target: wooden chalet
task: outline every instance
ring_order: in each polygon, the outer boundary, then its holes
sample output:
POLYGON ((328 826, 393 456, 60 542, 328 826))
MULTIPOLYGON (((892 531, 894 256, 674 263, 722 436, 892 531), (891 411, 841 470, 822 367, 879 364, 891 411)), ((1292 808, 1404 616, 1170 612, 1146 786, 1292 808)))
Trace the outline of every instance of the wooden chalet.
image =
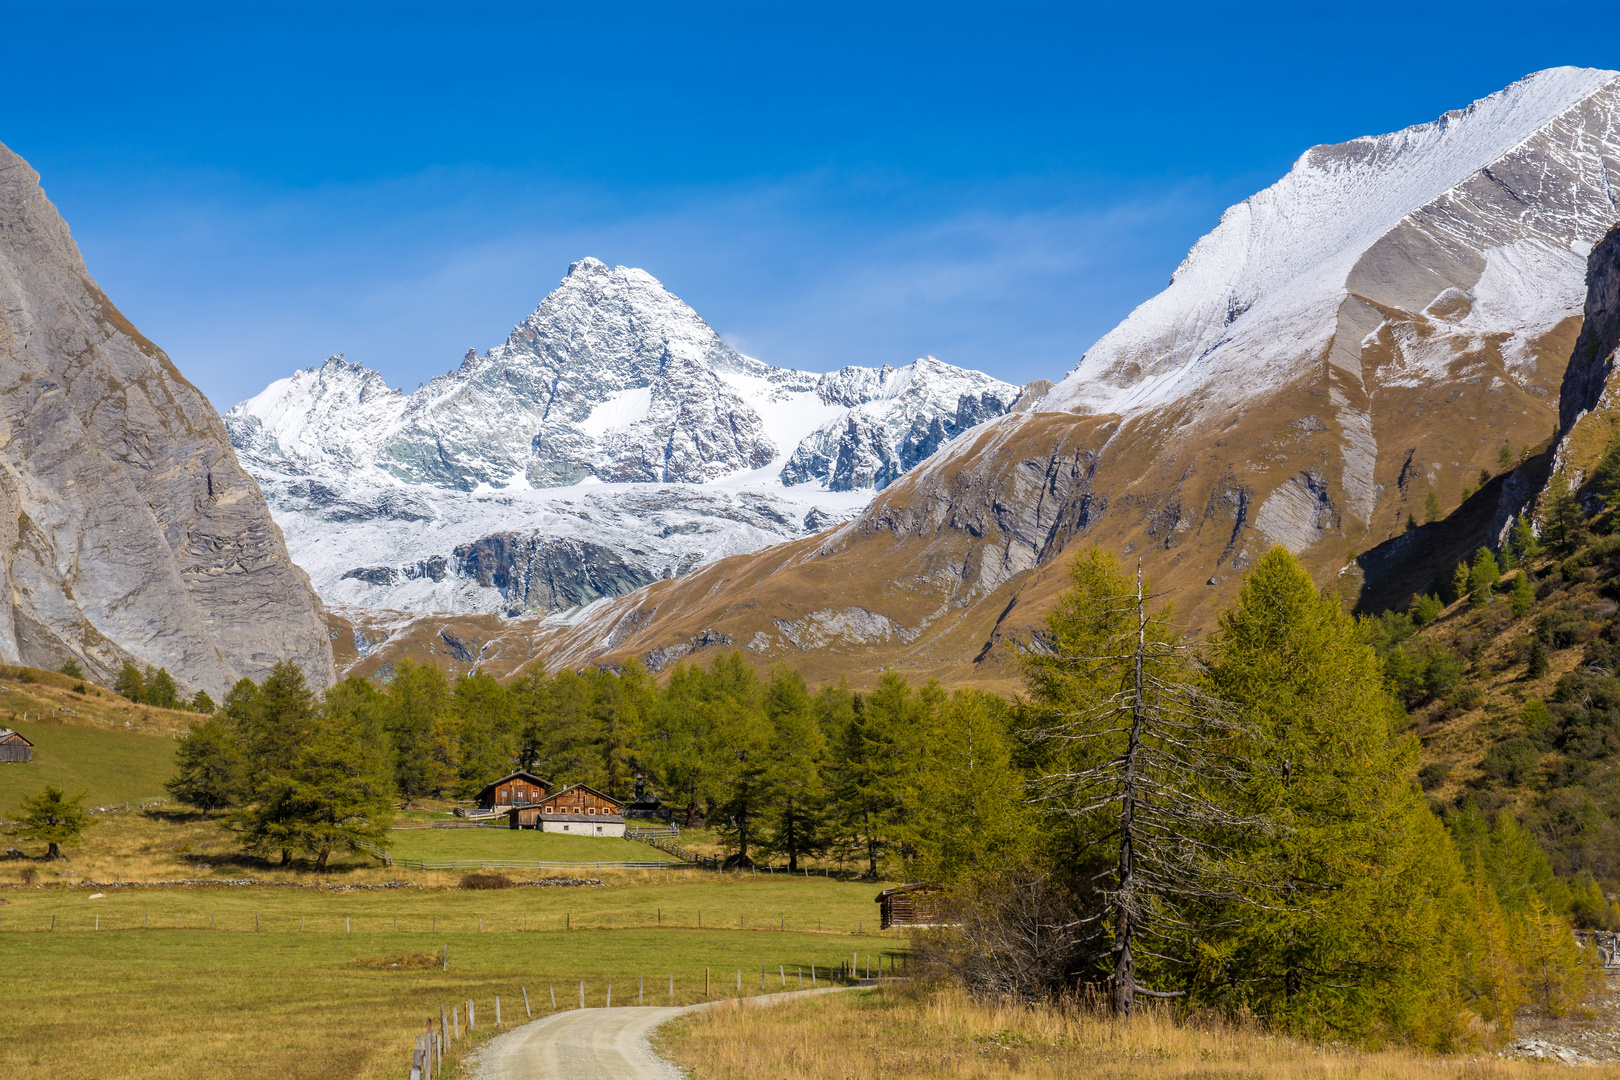
POLYGON ((511 829, 536 828, 546 832, 580 835, 622 837, 625 832, 624 803, 582 784, 576 784, 560 789, 534 804, 512 808, 508 814, 511 829))
POLYGON ((0 762, 15 762, 26 763, 32 761, 33 749, 32 742, 11 728, 0 728, 0 762))
POLYGON ((936 925, 940 920, 938 894, 943 893, 943 885, 931 882, 918 882, 884 890, 874 899, 880 906, 880 929, 888 929, 895 926, 923 926, 936 925))
POLYGON ((478 802, 482 809, 489 810, 534 803, 544 798, 551 786, 550 782, 526 771, 518 771, 487 784, 479 793, 478 802))

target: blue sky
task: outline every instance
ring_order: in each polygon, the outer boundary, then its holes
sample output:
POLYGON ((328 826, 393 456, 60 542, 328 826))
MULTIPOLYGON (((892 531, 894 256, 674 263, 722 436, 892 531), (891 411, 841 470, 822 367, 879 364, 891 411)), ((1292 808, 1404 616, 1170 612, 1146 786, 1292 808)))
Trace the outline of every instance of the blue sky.
POLYGON ((290 371, 341 351, 408 388, 499 342, 581 255, 648 269, 742 350, 773 363, 823 370, 849 363, 904 363, 925 352, 1017 382, 1062 375, 1095 339, 1156 290, 1224 207, 1275 180, 1307 146, 1422 123, 1548 65, 1620 66, 1620 13, 1592 3, 1433 8, 1370 4, 1300 15, 1303 5, 638 4, 4 4, 8 94, 0 139, 35 165, 107 293, 223 409, 290 371))

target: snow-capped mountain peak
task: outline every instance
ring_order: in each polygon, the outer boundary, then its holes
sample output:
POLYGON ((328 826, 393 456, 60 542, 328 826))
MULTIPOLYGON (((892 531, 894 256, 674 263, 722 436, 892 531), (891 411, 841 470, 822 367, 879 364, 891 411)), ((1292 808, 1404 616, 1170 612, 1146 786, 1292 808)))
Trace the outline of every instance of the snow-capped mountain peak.
POLYGON ((497 347, 467 353, 458 368, 402 395, 380 374, 338 357, 274 383, 227 414, 226 422, 242 460, 264 486, 295 555, 333 602, 518 612, 563 606, 689 570, 703 561, 799 535, 847 517, 910 466, 962 431, 1011 409, 1020 388, 928 357, 900 367, 849 367, 825 374, 774 367, 735 351, 693 310, 646 272, 586 258, 572 264, 562 282, 497 347))

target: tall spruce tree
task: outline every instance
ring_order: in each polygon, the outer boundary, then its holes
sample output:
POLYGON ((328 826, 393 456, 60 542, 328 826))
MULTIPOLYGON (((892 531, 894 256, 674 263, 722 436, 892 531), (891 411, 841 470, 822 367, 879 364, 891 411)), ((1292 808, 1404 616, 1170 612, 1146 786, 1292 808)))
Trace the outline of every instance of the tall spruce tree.
POLYGON ((919 736, 918 716, 919 704, 906 680, 894 672, 887 672, 869 697, 854 699, 846 726, 833 743, 832 790, 836 825, 846 849, 859 852, 866 863, 866 879, 878 880, 882 860, 900 845, 905 829, 905 818, 915 788, 913 741, 919 736))

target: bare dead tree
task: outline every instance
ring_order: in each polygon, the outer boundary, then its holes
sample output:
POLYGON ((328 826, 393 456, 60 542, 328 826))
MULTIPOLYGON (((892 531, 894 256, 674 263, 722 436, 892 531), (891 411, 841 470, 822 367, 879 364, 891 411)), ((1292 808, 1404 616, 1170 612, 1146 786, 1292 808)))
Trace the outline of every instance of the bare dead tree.
MULTIPOLYGON (((1172 997, 1181 993, 1143 987, 1136 972, 1139 957, 1175 960, 1159 948, 1212 925, 1198 920, 1222 901, 1256 902, 1265 889, 1231 864, 1238 830, 1270 827, 1267 822, 1231 811, 1221 793, 1241 787, 1253 768, 1226 752, 1246 734, 1233 709, 1196 685, 1188 646, 1172 635, 1164 618, 1149 614, 1139 562, 1132 592, 1082 595, 1071 601, 1071 616, 1085 625, 1067 640, 1059 633, 1053 650, 1030 661, 1046 675, 1030 680, 1038 703, 1046 707, 1044 723, 1026 732, 1026 738, 1059 746, 1062 765, 1035 780, 1035 801, 1089 825, 1090 844, 1109 853, 1107 867, 1091 879, 1099 902, 1077 919, 1094 924, 1103 943, 1093 959, 1110 961, 1111 1005, 1117 1016, 1131 1013, 1137 996, 1172 997)), ((1090 578, 1092 587, 1108 583, 1105 574, 1090 578)))

